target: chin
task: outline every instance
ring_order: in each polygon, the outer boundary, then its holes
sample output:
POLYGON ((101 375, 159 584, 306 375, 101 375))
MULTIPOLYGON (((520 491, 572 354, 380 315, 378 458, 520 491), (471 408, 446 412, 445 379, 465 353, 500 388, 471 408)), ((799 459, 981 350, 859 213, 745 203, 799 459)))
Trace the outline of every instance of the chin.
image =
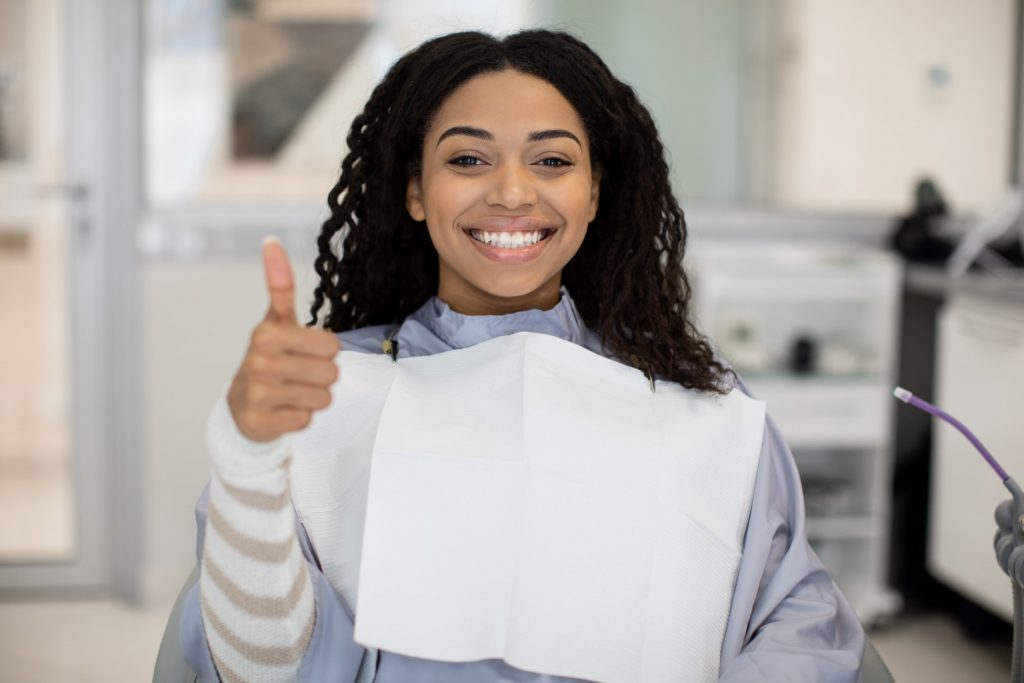
POLYGON ((549 279, 541 278, 519 279, 519 278, 496 282, 492 277, 484 286, 478 286, 479 289, 492 297, 509 300, 526 298, 542 292, 549 279))

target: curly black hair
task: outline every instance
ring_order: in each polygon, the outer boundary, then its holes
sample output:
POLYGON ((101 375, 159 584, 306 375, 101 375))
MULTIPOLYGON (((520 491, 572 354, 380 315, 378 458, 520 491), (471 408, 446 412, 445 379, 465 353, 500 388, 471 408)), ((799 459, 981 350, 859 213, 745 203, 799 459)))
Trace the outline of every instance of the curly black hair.
POLYGON ((724 393, 726 371, 691 320, 691 289, 682 265, 687 233, 684 215, 672 192, 664 150, 653 120, 631 87, 615 78, 601 59, 584 42, 565 32, 529 29, 500 39, 477 31, 439 36, 410 51, 394 64, 351 125, 339 180, 328 194, 330 217, 322 224, 315 267, 321 281, 314 291, 310 325, 317 324, 320 309, 329 303, 322 327, 338 332, 364 326, 400 322, 438 291, 438 256, 425 229, 406 212, 405 197, 408 180, 419 174, 423 141, 432 118, 450 92, 479 74, 511 69, 543 79, 555 87, 573 106, 587 130, 593 166, 601 169, 599 208, 575 257, 564 267, 561 280, 571 293, 584 323, 599 334, 607 353, 652 375, 707 393, 724 393))

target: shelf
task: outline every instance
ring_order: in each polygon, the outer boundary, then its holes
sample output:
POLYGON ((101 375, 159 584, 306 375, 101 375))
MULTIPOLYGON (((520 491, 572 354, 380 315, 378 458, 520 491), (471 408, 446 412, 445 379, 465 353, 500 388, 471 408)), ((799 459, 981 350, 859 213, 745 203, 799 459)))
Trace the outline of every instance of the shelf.
POLYGON ((817 386, 836 387, 857 387, 886 385, 887 378, 876 373, 836 374, 815 373, 811 374, 801 374, 784 370, 763 372, 744 371, 741 367, 735 369, 748 384, 792 384, 811 389, 817 386))
POLYGON ((900 288, 900 263, 893 255, 880 250, 852 250, 840 245, 824 248, 795 245, 705 243, 693 257, 697 324, 710 338, 717 353, 733 365, 756 398, 762 400, 793 454, 802 482, 807 513, 805 532, 814 550, 866 624, 886 619, 899 605, 899 596, 886 586, 889 548, 888 503, 892 450, 892 420, 898 403, 892 398, 900 288))
POLYGON ((775 419, 792 448, 824 447, 843 448, 875 448, 885 443, 888 437, 888 416, 895 407, 895 401, 891 397, 891 386, 879 380, 855 380, 833 381, 821 379, 813 381, 775 380, 765 377, 760 381, 752 380, 748 383, 755 396, 766 403, 768 414, 775 419))

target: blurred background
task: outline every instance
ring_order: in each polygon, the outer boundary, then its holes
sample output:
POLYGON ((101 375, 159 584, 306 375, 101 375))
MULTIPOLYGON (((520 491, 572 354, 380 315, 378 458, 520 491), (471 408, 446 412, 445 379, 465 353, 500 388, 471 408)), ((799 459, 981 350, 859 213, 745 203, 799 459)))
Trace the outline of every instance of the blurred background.
POLYGON ((991 551, 994 506, 1005 497, 1000 483, 958 434, 896 404, 889 394, 896 383, 945 407, 972 427, 1012 474, 1024 475, 1019 387, 1024 377, 1024 278, 1021 274, 1022 3, 1016 0, 440 0, 73 0, 0 0, 0 664, 0 681, 96 681, 148 679, 171 605, 194 562, 193 506, 210 472, 203 435, 208 412, 232 376, 266 304, 258 249, 265 234, 278 234, 293 257, 303 311, 312 297, 315 244, 351 120, 388 67, 406 50, 438 33, 471 28, 500 33, 535 25, 569 30, 586 40, 650 107, 669 153, 673 182, 687 215, 698 320, 721 354, 741 371, 781 425, 801 469, 811 542, 853 604, 898 681, 1004 680, 1009 676, 1011 593, 991 551))

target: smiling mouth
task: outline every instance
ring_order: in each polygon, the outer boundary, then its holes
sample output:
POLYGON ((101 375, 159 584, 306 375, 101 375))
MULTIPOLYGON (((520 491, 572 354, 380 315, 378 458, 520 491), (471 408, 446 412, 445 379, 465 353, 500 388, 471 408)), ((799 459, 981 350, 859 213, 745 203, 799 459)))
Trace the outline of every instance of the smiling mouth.
POLYGON ((506 249, 518 249, 532 246, 549 238, 557 230, 553 229, 544 229, 532 231, 498 231, 494 232, 474 229, 470 229, 465 231, 470 237, 476 241, 489 246, 506 249))

